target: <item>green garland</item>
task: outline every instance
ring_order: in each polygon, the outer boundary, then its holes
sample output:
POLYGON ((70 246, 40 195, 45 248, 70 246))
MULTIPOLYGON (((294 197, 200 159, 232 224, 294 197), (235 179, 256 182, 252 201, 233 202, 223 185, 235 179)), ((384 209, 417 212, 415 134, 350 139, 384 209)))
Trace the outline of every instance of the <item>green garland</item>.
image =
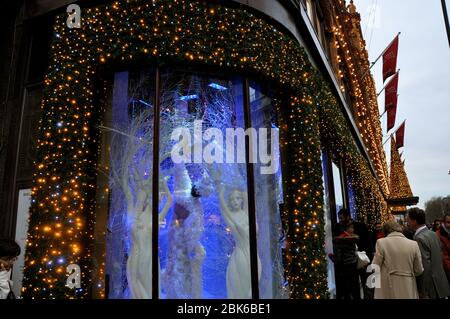
POLYGON ((337 158, 342 159, 345 164, 346 174, 348 178, 349 185, 355 190, 355 202, 357 215, 358 219, 370 226, 375 222, 385 220, 387 211, 387 205, 381 191, 377 180, 370 170, 369 164, 359 151, 355 142, 350 133, 350 129, 349 125, 341 111, 336 99, 328 89, 319 74, 316 81, 322 82, 323 88, 320 92, 327 92, 316 96, 318 105, 320 105, 320 128, 322 143, 327 143, 337 158))
POLYGON ((105 67, 118 64, 127 65, 141 61, 226 68, 233 72, 248 73, 289 91, 290 106, 277 99, 277 108, 287 114, 281 133, 283 153, 283 180, 285 188, 285 203, 283 211, 283 221, 287 230, 286 268, 291 298, 327 298, 326 259, 324 248, 323 192, 320 156, 320 134, 328 135, 338 149, 343 150, 349 161, 356 163, 353 170, 357 177, 366 178, 367 164, 359 162, 353 148, 346 149, 345 142, 354 145, 347 126, 343 124, 335 130, 331 124, 342 118, 334 97, 310 64, 304 51, 296 42, 265 21, 241 8, 229 8, 200 1, 156 1, 129 0, 82 10, 82 29, 68 29, 65 24, 66 16, 57 16, 54 37, 50 52, 50 64, 45 83, 42 120, 39 135, 36 171, 33 182, 30 228, 26 255, 23 294, 24 298, 87 298, 90 294, 94 237, 96 169, 99 145, 96 125, 101 123, 103 109, 95 99, 103 94, 95 89, 105 67), (70 289, 66 287, 66 266, 73 263, 80 265, 82 272, 82 289, 70 289))

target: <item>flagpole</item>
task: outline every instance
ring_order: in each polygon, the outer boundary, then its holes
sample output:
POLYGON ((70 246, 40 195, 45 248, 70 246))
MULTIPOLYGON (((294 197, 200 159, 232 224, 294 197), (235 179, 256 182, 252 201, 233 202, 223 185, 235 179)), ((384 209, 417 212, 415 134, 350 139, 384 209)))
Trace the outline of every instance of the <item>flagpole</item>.
POLYGON ((385 89, 392 81, 395 75, 396 74, 401 70, 399 68, 397 71, 394 75, 388 82, 381 90, 377 95, 377 98, 385 89))
MULTIPOLYGON (((380 120, 386 112, 387 112, 386 107, 384 111, 379 117, 380 120)), ((397 99, 399 95, 400 94, 397 94, 397 99)))
POLYGON ((389 139, 393 136, 395 132, 393 133, 391 133, 386 140, 382 145, 383 146, 386 144, 389 139))
POLYGON ((389 44, 376 59, 376 60, 372 62, 370 66, 361 77, 361 80, 364 79, 367 74, 376 63, 387 50, 396 39, 401 33, 402 32, 398 32, 397 36, 395 37, 394 38, 389 44))
POLYGON ((406 121, 406 118, 397 128, 394 132, 390 134, 386 141, 381 145, 384 146, 389 139, 390 137, 391 139, 392 135, 394 135, 398 130, 406 121))
POLYGON ((449 24, 450 26, 448 14, 446 6, 446 4, 445 0, 441 0, 442 8, 444 17, 444 21, 446 26, 447 37, 448 39, 449 45, 450 47, 450 29, 449 24))

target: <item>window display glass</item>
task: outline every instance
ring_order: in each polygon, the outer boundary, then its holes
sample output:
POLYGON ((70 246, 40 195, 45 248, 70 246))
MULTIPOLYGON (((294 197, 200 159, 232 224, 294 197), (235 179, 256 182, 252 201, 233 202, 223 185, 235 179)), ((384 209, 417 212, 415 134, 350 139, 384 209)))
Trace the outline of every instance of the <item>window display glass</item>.
POLYGON ((335 198, 336 208, 336 212, 337 212, 344 207, 344 201, 342 185, 341 180, 341 172, 338 166, 333 162, 332 165, 333 182, 334 188, 335 198))
POLYGON ((152 208, 152 180, 153 124, 155 92, 155 74, 153 70, 121 72, 115 74, 110 108, 105 115, 103 131, 103 150, 101 157, 105 163, 99 169, 107 174, 109 187, 107 223, 106 272, 108 279, 109 298, 123 298, 138 299, 151 298, 152 284, 151 268, 152 258, 152 228, 151 224, 152 208))
POLYGON ((278 122, 271 95, 253 83, 248 89, 250 117, 253 129, 257 131, 253 154, 258 156, 253 167, 256 225, 249 225, 249 199, 245 140, 250 131, 246 131, 244 94, 245 87, 243 78, 220 76, 185 71, 161 70, 158 78, 153 68, 115 73, 107 109, 101 129, 102 137, 97 188, 97 217, 96 234, 99 244, 95 251, 95 258, 99 258, 100 278, 103 273, 101 258, 103 258, 105 280, 99 280, 99 287, 105 285, 105 298, 124 299, 152 299, 153 278, 152 269, 153 261, 158 263, 158 299, 184 299, 217 298, 252 299, 252 275, 250 251, 250 227, 256 227, 259 294, 261 298, 287 298, 288 294, 282 258, 284 243, 279 207, 283 202, 281 164, 279 150, 278 122), (158 246, 152 240, 153 193, 158 193, 158 246), (159 144, 159 164, 153 163, 155 142, 159 144), (153 185, 154 167, 159 167, 159 185, 153 185), (159 132, 154 132, 155 112, 159 108, 159 132), (157 246, 158 261, 152 260, 152 251, 157 246), (101 235, 107 236, 102 245, 101 235))
POLYGON ((277 299, 288 298, 287 283, 285 279, 282 258, 282 249, 285 245, 285 239, 282 228, 280 213, 280 206, 283 202, 281 166, 279 150, 279 131, 277 114, 270 93, 255 83, 251 83, 249 89, 251 117, 251 124, 258 134, 258 161, 253 165, 254 171, 256 206, 258 260, 259 290, 260 298, 277 299))
POLYGON ((323 173, 324 195, 324 208, 325 230, 325 245, 324 249, 327 256, 327 274, 328 290, 330 295, 330 299, 335 299, 336 295, 335 273, 334 264, 332 260, 329 256, 334 253, 333 246, 333 235, 332 231, 333 227, 332 223, 330 202, 329 177, 327 165, 326 151, 322 151, 321 156, 322 165, 323 173))
POLYGON ((224 141, 227 134, 226 129, 244 128, 243 92, 242 79, 221 79, 199 74, 169 71, 162 74, 161 83, 160 178, 161 209, 164 210, 164 192, 172 201, 164 220, 160 212, 161 225, 159 239, 161 298, 235 298, 244 299, 251 298, 251 282, 247 182, 245 163, 226 163, 226 152, 233 153, 228 149, 230 145, 224 141), (169 152, 179 144, 180 155, 188 155, 182 163, 175 163, 169 152), (177 128, 181 134, 176 136, 179 140, 174 141, 169 137, 177 128))

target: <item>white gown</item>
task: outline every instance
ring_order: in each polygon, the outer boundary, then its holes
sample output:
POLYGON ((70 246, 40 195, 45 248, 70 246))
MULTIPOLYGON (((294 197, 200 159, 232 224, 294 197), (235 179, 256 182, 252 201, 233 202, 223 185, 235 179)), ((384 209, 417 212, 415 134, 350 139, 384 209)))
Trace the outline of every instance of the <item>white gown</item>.
POLYGON ((192 183, 184 164, 175 164, 175 181, 174 204, 174 213, 169 230, 169 245, 167 255, 167 262, 163 278, 163 285, 167 299, 197 299, 202 298, 203 283, 202 272, 202 267, 205 256, 205 250, 200 240, 204 231, 203 214, 203 208, 199 197, 193 197, 191 193, 192 183))
MULTIPOLYGON (((233 212, 233 220, 234 226, 229 224, 235 241, 235 247, 229 260, 226 274, 227 296, 230 299, 252 299, 251 284, 250 248, 249 235, 249 225, 247 212, 242 210, 233 212)), ((260 276, 261 265, 259 255, 258 258, 258 276, 260 276)))
POLYGON ((152 251, 151 247, 152 237, 152 217, 151 210, 140 202, 137 207, 133 207, 131 215, 136 217, 132 220, 131 231, 132 242, 127 263, 127 278, 132 299, 152 299, 152 251))

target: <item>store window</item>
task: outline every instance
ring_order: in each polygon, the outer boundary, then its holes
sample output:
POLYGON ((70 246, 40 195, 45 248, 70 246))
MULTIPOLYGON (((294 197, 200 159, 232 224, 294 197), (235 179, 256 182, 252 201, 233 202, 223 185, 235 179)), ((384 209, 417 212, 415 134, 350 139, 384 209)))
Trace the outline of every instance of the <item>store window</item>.
POLYGON ((333 219, 331 206, 330 191, 330 177, 328 173, 328 162, 326 150, 322 150, 321 157, 323 172, 324 198, 324 204, 325 236, 325 245, 324 249, 327 256, 327 275, 328 291, 331 299, 335 299, 336 295, 335 273, 334 264, 332 260, 329 256, 334 253, 333 246, 333 235, 332 231, 333 227, 333 219))
POLYGON ((168 71, 162 75, 160 147, 160 219, 162 223, 159 234, 160 244, 161 289, 160 294, 161 298, 177 299, 182 298, 234 298, 247 299, 252 297, 251 282, 247 179, 245 163, 224 163, 227 144, 223 143, 227 128, 244 129, 243 88, 241 79, 221 79, 199 74, 168 71), (174 163, 170 155, 175 143, 186 145, 188 150, 193 144, 194 154, 190 154, 187 163, 174 163), (177 128, 186 130, 187 136, 181 136, 180 142, 170 140, 171 134, 177 128), (207 154, 213 154, 220 163, 205 163, 207 154), (201 139, 209 141, 200 154, 196 150, 202 147, 201 139), (172 205, 163 202, 163 197, 171 198, 172 205))
POLYGON ((258 291, 260 298, 288 298, 282 260, 283 238, 279 206, 283 201, 278 141, 278 123, 270 94, 255 83, 251 83, 239 77, 227 77, 184 71, 144 69, 115 73, 110 98, 110 106, 105 113, 99 167, 104 172, 97 183, 97 225, 96 236, 102 236, 101 223, 105 223, 106 240, 102 247, 100 239, 95 256, 105 260, 105 282, 99 281, 99 287, 105 285, 105 298, 145 299, 152 298, 156 290, 160 299, 178 299, 217 298, 252 299, 252 278, 257 274, 258 291), (246 162, 245 131, 248 118, 257 132, 255 144, 247 145, 251 153, 266 158, 272 154, 270 163, 255 160, 251 185, 247 175, 251 166, 246 162), (158 197, 158 244, 152 241, 153 225, 153 198, 156 188, 158 197), (257 261, 252 263, 251 242, 256 243, 257 261), (273 173, 260 173, 271 164, 275 168, 273 173), (155 166, 158 170, 159 182, 153 186, 155 166), (154 131, 155 118, 159 118, 159 131, 154 131), (158 273, 152 272, 154 262, 158 263, 158 273), (256 223, 250 224, 250 214, 254 214, 256 223), (249 200, 255 201, 254 210, 250 210, 249 200), (266 129, 266 137, 258 133, 262 128, 266 129), (160 150, 156 158, 152 152, 156 149, 160 150), (158 261, 152 260, 157 249, 158 261), (250 238, 252 228, 257 238, 250 238), (159 281, 155 290, 155 276, 159 281), (152 161, 159 157, 159 164, 152 161))
POLYGON ((359 218, 357 218, 356 199, 356 192, 354 184, 351 177, 349 177, 347 181, 347 187, 349 203, 349 209, 352 219, 356 220, 359 218))
MULTIPOLYGON (((255 188, 256 204, 257 232, 259 275, 259 289, 261 298, 273 299, 288 298, 287 284, 283 275, 283 266, 281 250, 285 244, 284 239, 280 215, 280 207, 283 203, 282 180, 282 176, 279 149, 273 147, 270 151, 273 161, 272 165, 274 174, 262 174, 261 166, 263 165, 260 160, 254 167, 255 188)), ((263 128, 267 133, 267 149, 275 145, 279 145, 279 136, 278 117, 269 91, 255 83, 250 83, 250 99, 251 121, 252 126, 260 132, 263 128)), ((257 145, 261 146, 262 142, 257 145)), ((260 139, 261 135, 257 137, 260 139)))
POLYGON ((109 101, 110 106, 105 114, 102 138, 102 152, 100 158, 99 169, 102 173, 97 183, 96 245, 101 244, 101 226, 106 223, 106 241, 103 247, 99 246, 96 250, 96 260, 105 259, 106 282, 109 298, 151 298, 152 276, 151 277, 152 233, 151 221, 152 213, 152 185, 153 125, 155 90, 155 71, 151 69, 143 71, 119 72, 115 74, 109 101))
POLYGON ((344 190, 342 186, 342 178, 341 171, 339 167, 336 163, 332 162, 332 169, 333 181, 335 198, 336 212, 339 212, 340 209, 344 208, 345 204, 344 199, 344 194, 343 192, 344 190))

